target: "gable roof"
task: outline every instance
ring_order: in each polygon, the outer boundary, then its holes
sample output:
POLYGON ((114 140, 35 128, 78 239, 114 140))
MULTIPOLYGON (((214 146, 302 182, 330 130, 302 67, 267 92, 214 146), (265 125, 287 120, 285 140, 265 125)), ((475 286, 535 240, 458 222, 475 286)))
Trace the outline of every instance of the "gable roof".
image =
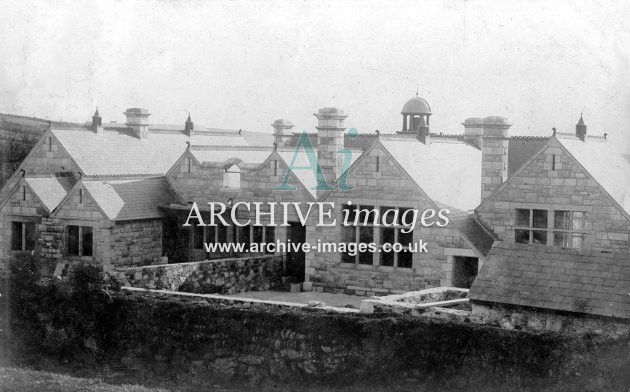
POLYGON ((565 311, 623 318, 630 318, 630 254, 612 253, 603 253, 599 251, 587 251, 537 245, 511 244, 499 243, 492 248, 489 257, 484 263, 468 295, 471 300, 540 308, 557 311, 565 311))
POLYGON ((586 143, 573 135, 557 135, 557 139, 566 150, 620 206, 624 209, 626 213, 630 214, 630 164, 606 139, 598 137, 587 137, 586 143))
POLYGON ((146 219, 162 217, 163 213, 158 207, 179 201, 164 177, 135 180, 97 181, 81 181, 83 185, 89 194, 108 219, 115 221, 146 219))
POLYGON ((481 192, 481 151, 461 141, 442 141, 425 144, 413 138, 392 137, 394 138, 383 138, 379 141, 391 155, 427 195, 435 201, 463 210, 471 210, 479 205, 481 192))
POLYGON ((27 177, 24 180, 44 206, 49 212, 54 210, 61 202, 77 181, 71 177, 51 177, 41 178, 27 177))
POLYGON ((264 162, 274 150, 272 146, 267 147, 257 146, 238 147, 228 146, 223 147, 219 146, 192 146, 190 152, 199 163, 228 163, 235 159, 241 162, 245 166, 254 167, 264 162))
POLYGON ((113 131, 103 131, 103 135, 98 135, 94 132, 86 129, 53 129, 52 133, 86 176, 147 175, 164 175, 187 148, 188 144, 247 146, 246 140, 236 133, 219 132, 215 133, 205 133, 189 137, 179 132, 151 133, 146 139, 139 139, 129 130, 113 131))

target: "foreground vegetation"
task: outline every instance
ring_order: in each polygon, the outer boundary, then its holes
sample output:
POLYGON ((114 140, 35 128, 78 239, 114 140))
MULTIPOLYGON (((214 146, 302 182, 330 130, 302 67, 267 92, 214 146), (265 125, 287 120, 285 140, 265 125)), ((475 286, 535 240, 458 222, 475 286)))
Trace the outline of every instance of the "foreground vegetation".
POLYGON ((79 391, 102 392, 168 392, 164 389, 160 389, 148 388, 136 385, 110 385, 98 379, 88 378, 78 378, 60 374, 26 369, 10 368, 0 368, 0 391, 5 392, 70 392, 79 391))

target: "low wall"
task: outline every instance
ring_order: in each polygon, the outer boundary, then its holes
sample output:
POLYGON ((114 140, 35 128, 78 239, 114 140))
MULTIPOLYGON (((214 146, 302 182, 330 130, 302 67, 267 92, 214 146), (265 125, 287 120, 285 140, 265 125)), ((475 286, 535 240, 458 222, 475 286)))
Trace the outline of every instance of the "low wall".
POLYGON ((360 308, 362 313, 374 313, 397 314, 412 316, 423 316, 443 318, 455 321, 463 321, 467 320, 470 314, 469 300, 467 299, 468 289, 457 288, 453 287, 441 287, 392 295, 376 297, 362 301, 360 308))
POLYGON ((584 315, 566 314, 540 311, 540 310, 533 311, 523 307, 483 303, 475 301, 472 305, 471 322, 496 325, 506 329, 559 332, 571 334, 578 334, 587 332, 610 336, 616 336, 627 334, 630 330, 630 321, 624 321, 608 318, 584 315))
POLYGON ((125 286, 149 289, 158 289, 196 293, 212 293, 231 294, 248 291, 257 291, 266 290, 279 286, 283 270, 283 256, 279 255, 211 260, 196 262, 157 265, 140 267, 118 268, 109 273, 114 276, 125 286))
POLYGON ((103 294, 90 273, 79 280, 74 273, 69 289, 56 281, 44 286, 22 284, 12 297, 12 342, 20 343, 22 351, 30 352, 29 361, 51 360, 79 367, 84 375, 112 378, 118 373, 129 382, 168 386, 171 381, 174 389, 204 390, 223 383, 236 390, 244 383, 282 390, 277 385, 293 385, 285 390, 301 390, 309 383, 363 383, 378 391, 405 380, 406 390, 517 391, 538 391, 566 377, 589 369, 586 355, 595 347, 593 341, 550 333, 538 334, 467 323, 457 323, 414 317, 387 317, 350 312, 334 312, 303 307, 273 306, 269 304, 233 306, 229 299, 187 294, 149 293, 133 290, 103 294))

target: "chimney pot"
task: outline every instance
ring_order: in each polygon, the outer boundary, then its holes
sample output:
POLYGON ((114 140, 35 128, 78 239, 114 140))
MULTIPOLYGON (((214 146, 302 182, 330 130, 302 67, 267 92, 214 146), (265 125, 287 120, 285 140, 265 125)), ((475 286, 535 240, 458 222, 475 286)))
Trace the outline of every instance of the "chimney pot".
POLYGON ((283 119, 276 119, 271 125, 274 130, 274 145, 277 147, 281 147, 286 146, 292 134, 292 130, 294 126, 289 120, 283 119))

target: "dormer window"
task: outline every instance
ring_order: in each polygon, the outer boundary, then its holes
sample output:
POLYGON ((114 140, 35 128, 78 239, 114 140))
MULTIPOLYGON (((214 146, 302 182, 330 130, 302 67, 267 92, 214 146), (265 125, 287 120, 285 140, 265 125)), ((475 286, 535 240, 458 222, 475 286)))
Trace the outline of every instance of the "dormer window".
POLYGON ((241 176, 241 172, 240 168, 236 165, 229 166, 231 167, 226 168, 224 173, 223 180, 223 188, 230 189, 239 189, 240 187, 241 176))

